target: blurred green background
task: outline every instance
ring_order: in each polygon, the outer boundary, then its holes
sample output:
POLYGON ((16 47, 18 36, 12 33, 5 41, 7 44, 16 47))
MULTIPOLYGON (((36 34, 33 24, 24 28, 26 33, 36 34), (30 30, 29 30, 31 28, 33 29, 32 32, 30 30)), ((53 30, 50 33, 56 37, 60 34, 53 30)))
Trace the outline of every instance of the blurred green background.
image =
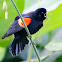
MULTIPOLYGON (((43 60, 43 62, 62 62, 62 0, 14 0, 14 1, 16 4, 21 14, 22 13, 27 13, 31 11, 35 10, 40 7, 42 8, 43 7, 47 9, 47 11, 52 15, 47 15, 50 20, 50 21, 46 19, 44 22, 44 25, 36 34, 32 35, 33 41, 35 41, 36 46, 40 55, 41 60, 43 60)), ((2 37, 8 29, 13 22, 14 22, 14 18, 18 15, 11 1, 12 0, 6 0, 7 8, 3 9, 5 10, 2 9, 4 0, 0 0, 0 62, 38 62, 35 52, 33 49, 33 47, 29 45, 26 45, 25 49, 23 50, 21 54, 18 55, 20 56, 14 57, 13 58, 9 52, 9 46, 11 43, 14 37, 13 35, 8 37, 3 40, 1 39, 2 37), (5 14, 6 10, 8 14, 8 19, 5 19, 5 14)))

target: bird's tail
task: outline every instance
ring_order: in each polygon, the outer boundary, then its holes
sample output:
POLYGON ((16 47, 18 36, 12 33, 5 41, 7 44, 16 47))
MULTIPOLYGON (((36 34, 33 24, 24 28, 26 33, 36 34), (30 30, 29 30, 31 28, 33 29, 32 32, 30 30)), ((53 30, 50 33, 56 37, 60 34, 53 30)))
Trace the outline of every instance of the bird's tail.
POLYGON ((26 37, 22 37, 18 38, 20 37, 16 38, 18 37, 14 38, 13 43, 12 41, 12 45, 11 43, 9 50, 10 48, 10 54, 11 52, 12 56, 18 56, 19 51, 21 54, 21 52, 24 48, 27 43, 28 45, 28 39, 26 37))

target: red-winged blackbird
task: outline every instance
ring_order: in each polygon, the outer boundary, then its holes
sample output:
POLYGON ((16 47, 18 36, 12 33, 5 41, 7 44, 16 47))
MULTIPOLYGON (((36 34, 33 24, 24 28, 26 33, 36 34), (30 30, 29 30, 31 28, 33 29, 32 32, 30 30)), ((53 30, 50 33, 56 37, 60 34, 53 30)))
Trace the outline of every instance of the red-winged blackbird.
MULTIPOLYGON (((14 39, 12 43, 12 45, 11 43, 9 50, 10 48, 10 52, 13 56, 17 56, 20 51, 21 54, 21 52, 24 48, 27 43, 28 45, 29 40, 28 42, 27 36, 28 36, 24 26, 19 16, 16 16, 15 19, 14 23, 13 23, 9 29, 2 38, 3 39, 13 34, 14 34, 14 39)), ((26 14, 22 14, 22 16, 30 32, 30 34, 34 34, 35 33, 43 26, 43 21, 46 19, 47 15, 46 17, 47 11, 45 8, 38 8, 38 9, 32 12, 30 12, 26 14)))

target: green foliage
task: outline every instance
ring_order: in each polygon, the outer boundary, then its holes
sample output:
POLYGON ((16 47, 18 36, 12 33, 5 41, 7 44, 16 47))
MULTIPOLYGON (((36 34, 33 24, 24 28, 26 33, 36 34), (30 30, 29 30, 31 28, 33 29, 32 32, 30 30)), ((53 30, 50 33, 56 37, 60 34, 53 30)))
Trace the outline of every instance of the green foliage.
POLYGON ((55 51, 62 50, 62 40, 52 40, 54 41, 50 41, 45 47, 47 49, 51 51, 55 51))
POLYGON ((62 50, 58 51, 57 51, 53 53, 48 57, 44 60, 42 61, 45 62, 62 62, 62 61, 55 61, 58 57, 62 56, 62 50))
POLYGON ((0 62, 1 62, 1 61, 3 58, 5 54, 6 50, 5 48, 0 47, 0 62))
POLYGON ((13 37, 8 37, 10 38, 7 38, 3 40, 0 39, 0 47, 2 47, 6 48, 13 39, 13 37))

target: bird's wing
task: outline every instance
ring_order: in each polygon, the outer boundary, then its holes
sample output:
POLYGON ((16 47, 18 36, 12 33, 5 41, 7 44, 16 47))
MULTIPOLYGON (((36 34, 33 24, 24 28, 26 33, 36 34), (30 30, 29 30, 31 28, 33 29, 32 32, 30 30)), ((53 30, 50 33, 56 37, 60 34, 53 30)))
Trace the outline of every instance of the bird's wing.
MULTIPOLYGON (((16 16, 15 21, 14 22, 5 34, 2 38, 3 40, 6 36, 7 37, 23 29, 24 28, 25 28, 19 16, 16 16)), ((26 25, 28 26, 31 22, 31 18, 28 18, 34 13, 32 12, 26 14, 22 14, 23 19, 26 25)))
MULTIPOLYGON (((2 38, 3 40, 6 36, 7 37, 23 29, 24 28, 25 28, 20 18, 18 20, 14 22, 5 34, 2 38)), ((27 26, 31 23, 31 19, 29 18, 23 18, 25 23, 27 26)))
POLYGON ((21 27, 18 23, 18 21, 15 21, 8 30, 2 38, 3 40, 6 36, 7 37, 23 29, 23 27, 21 27))

